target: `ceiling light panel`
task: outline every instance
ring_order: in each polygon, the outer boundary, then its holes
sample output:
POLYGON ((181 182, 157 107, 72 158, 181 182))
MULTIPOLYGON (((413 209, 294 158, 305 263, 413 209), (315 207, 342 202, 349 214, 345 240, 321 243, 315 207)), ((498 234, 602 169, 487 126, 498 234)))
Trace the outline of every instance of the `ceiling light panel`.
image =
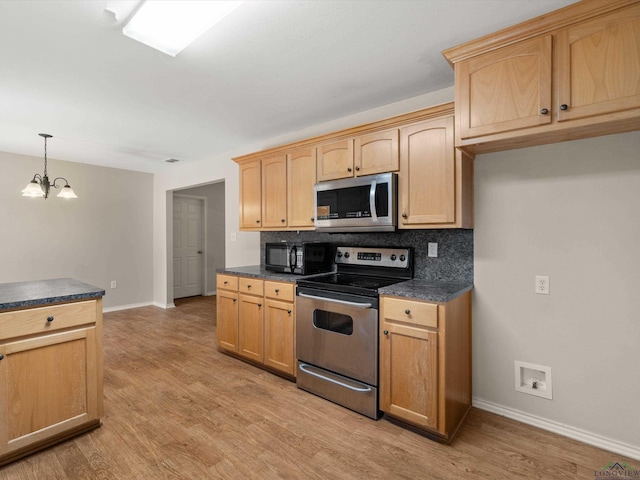
POLYGON ((180 0, 176 1, 164 0, 147 0, 122 30, 125 35, 171 56, 175 56, 210 28, 238 7, 243 1, 230 1, 180 0))

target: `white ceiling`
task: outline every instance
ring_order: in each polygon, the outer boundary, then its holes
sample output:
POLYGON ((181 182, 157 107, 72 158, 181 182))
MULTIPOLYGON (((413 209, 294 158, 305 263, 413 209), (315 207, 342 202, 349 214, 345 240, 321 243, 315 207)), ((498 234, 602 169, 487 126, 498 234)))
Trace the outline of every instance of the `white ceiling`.
POLYGON ((453 85, 453 71, 440 53, 444 49, 567 5, 575 0, 288 0, 248 1, 176 57, 170 57, 122 35, 123 20, 104 10, 108 1, 1 0, 0 11, 0 151, 42 156, 43 144, 38 132, 53 134, 47 149, 51 158, 151 172, 165 168, 168 157, 185 162, 200 160, 262 140, 453 85))

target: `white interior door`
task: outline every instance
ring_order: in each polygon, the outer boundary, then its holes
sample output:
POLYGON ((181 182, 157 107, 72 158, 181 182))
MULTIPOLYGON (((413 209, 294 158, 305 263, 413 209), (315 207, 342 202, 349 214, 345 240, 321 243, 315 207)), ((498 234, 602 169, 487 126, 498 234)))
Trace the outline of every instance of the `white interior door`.
POLYGON ((199 199, 179 196, 174 195, 173 204, 173 222, 174 264, 174 299, 203 294, 202 266, 203 260, 203 243, 202 239, 203 221, 203 201, 199 199))

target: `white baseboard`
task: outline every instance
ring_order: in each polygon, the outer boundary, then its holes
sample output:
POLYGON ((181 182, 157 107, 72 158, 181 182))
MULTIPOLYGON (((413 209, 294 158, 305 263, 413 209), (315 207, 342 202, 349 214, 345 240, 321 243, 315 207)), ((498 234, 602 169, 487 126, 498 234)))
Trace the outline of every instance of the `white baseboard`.
POLYGON ((593 446, 638 460, 640 460, 640 447, 631 445, 577 428, 564 424, 526 413, 521 411, 483 400, 477 397, 473 397, 472 401, 472 405, 477 408, 483 410, 552 432, 593 446))
POLYGON ((153 305, 153 303, 151 302, 145 302, 141 303, 131 304, 104 308, 102 313, 106 313, 130 309, 142 307, 153 305))
POLYGON ((212 290, 214 291, 207 292, 203 295, 206 296, 212 296, 217 294, 217 290, 212 290))

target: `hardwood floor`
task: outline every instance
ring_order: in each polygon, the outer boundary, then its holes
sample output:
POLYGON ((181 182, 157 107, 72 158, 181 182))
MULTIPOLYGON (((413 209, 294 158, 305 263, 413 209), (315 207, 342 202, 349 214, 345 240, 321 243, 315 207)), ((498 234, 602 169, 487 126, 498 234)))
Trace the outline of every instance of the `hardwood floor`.
POLYGON ((612 461, 623 461, 636 466, 638 462, 473 408, 453 444, 442 445, 382 419, 376 422, 300 390, 293 383, 218 352, 215 346, 215 297, 180 302, 171 310, 148 307, 104 314, 105 415, 102 427, 0 469, 1 479, 243 479, 594 479, 594 473, 612 461))

